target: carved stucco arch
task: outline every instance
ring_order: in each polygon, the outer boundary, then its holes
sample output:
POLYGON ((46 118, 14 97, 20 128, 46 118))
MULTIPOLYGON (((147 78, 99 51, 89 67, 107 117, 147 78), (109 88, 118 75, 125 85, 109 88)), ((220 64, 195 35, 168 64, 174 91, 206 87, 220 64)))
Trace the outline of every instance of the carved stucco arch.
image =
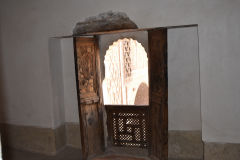
MULTIPOLYGON (((109 104, 114 105, 135 105, 135 98, 139 87, 141 83, 145 83, 148 87, 148 61, 147 54, 142 44, 137 41, 130 38, 123 38, 125 39, 120 39, 114 42, 109 47, 107 51, 104 59, 105 71, 105 78, 103 81, 103 89, 104 103, 105 105, 109 104)), ((146 101, 140 105, 148 105, 148 96, 146 101)))

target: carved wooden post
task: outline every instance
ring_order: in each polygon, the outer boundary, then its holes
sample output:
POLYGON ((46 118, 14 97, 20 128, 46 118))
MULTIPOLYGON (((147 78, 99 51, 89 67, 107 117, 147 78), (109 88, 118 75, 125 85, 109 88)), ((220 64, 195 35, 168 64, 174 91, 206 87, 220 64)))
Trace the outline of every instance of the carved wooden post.
POLYGON ((86 160, 99 154, 103 152, 104 148, 103 130, 102 111, 100 102, 99 91, 99 73, 97 73, 99 65, 98 66, 99 61, 98 59, 99 57, 98 46, 95 38, 87 38, 79 37, 74 39, 75 49, 75 63, 77 84, 78 100, 80 123, 82 149, 83 160, 86 160))

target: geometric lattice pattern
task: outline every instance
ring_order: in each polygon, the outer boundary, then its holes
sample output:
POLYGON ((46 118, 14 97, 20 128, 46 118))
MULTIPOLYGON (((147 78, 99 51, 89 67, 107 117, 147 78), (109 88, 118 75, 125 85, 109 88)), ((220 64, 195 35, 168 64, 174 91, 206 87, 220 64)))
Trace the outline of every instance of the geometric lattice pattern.
POLYGON ((149 107, 137 106, 106 106, 108 119, 108 123, 110 134, 111 139, 114 146, 135 147, 147 148, 148 146, 148 111, 149 107), (128 108, 128 111, 125 109, 128 108))
POLYGON ((123 51, 124 67, 124 74, 126 78, 130 78, 131 76, 132 69, 131 62, 131 54, 130 56, 131 51, 129 41, 123 41, 123 51))

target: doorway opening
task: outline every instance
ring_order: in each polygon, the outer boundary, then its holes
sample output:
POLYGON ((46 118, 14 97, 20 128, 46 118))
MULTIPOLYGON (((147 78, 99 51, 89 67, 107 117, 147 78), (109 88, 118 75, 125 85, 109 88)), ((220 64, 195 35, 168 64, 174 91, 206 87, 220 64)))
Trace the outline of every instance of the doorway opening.
POLYGON ((78 93, 78 100, 80 120, 81 139, 83 159, 90 159, 97 156, 109 154, 114 155, 121 155, 125 154, 133 156, 151 157, 151 159, 166 159, 168 154, 168 108, 167 97, 168 93, 167 72, 167 28, 155 28, 153 29, 140 29, 125 31, 113 31, 105 33, 95 33, 90 36, 86 35, 75 38, 75 63, 78 93), (103 82, 102 79, 104 75, 106 76, 103 82), (87 57, 92 55, 92 59, 87 57), (103 58, 105 63, 103 65, 103 58), (148 51, 147 53, 144 48, 148 51))
POLYGON ((136 40, 129 38, 124 38, 114 42, 109 48, 106 53, 104 61, 105 69, 105 78, 102 83, 103 93, 104 105, 149 105, 149 100, 148 69, 148 61, 147 54, 143 46, 136 40))
POLYGON ((134 147, 147 148, 148 144, 148 112, 147 108, 149 104, 149 99, 148 72, 148 61, 147 54, 143 46, 138 41, 131 38, 124 38, 116 41, 111 44, 106 52, 104 61, 105 69, 105 78, 102 83, 104 104, 107 112, 108 134, 111 138, 109 143, 111 146, 134 147))

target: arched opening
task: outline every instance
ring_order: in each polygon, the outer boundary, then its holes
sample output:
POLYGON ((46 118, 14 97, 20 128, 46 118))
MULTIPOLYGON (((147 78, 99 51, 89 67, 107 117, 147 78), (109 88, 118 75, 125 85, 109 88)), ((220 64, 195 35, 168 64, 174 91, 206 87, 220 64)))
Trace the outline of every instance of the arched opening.
POLYGON ((107 105, 149 105, 149 95, 144 93, 138 93, 146 96, 143 101, 135 103, 137 93, 145 90, 137 90, 142 83, 146 84, 148 94, 148 61, 147 54, 143 46, 137 41, 130 38, 124 38, 114 42, 109 48, 106 52, 104 61, 105 69, 105 77, 102 84, 104 104, 107 105))

